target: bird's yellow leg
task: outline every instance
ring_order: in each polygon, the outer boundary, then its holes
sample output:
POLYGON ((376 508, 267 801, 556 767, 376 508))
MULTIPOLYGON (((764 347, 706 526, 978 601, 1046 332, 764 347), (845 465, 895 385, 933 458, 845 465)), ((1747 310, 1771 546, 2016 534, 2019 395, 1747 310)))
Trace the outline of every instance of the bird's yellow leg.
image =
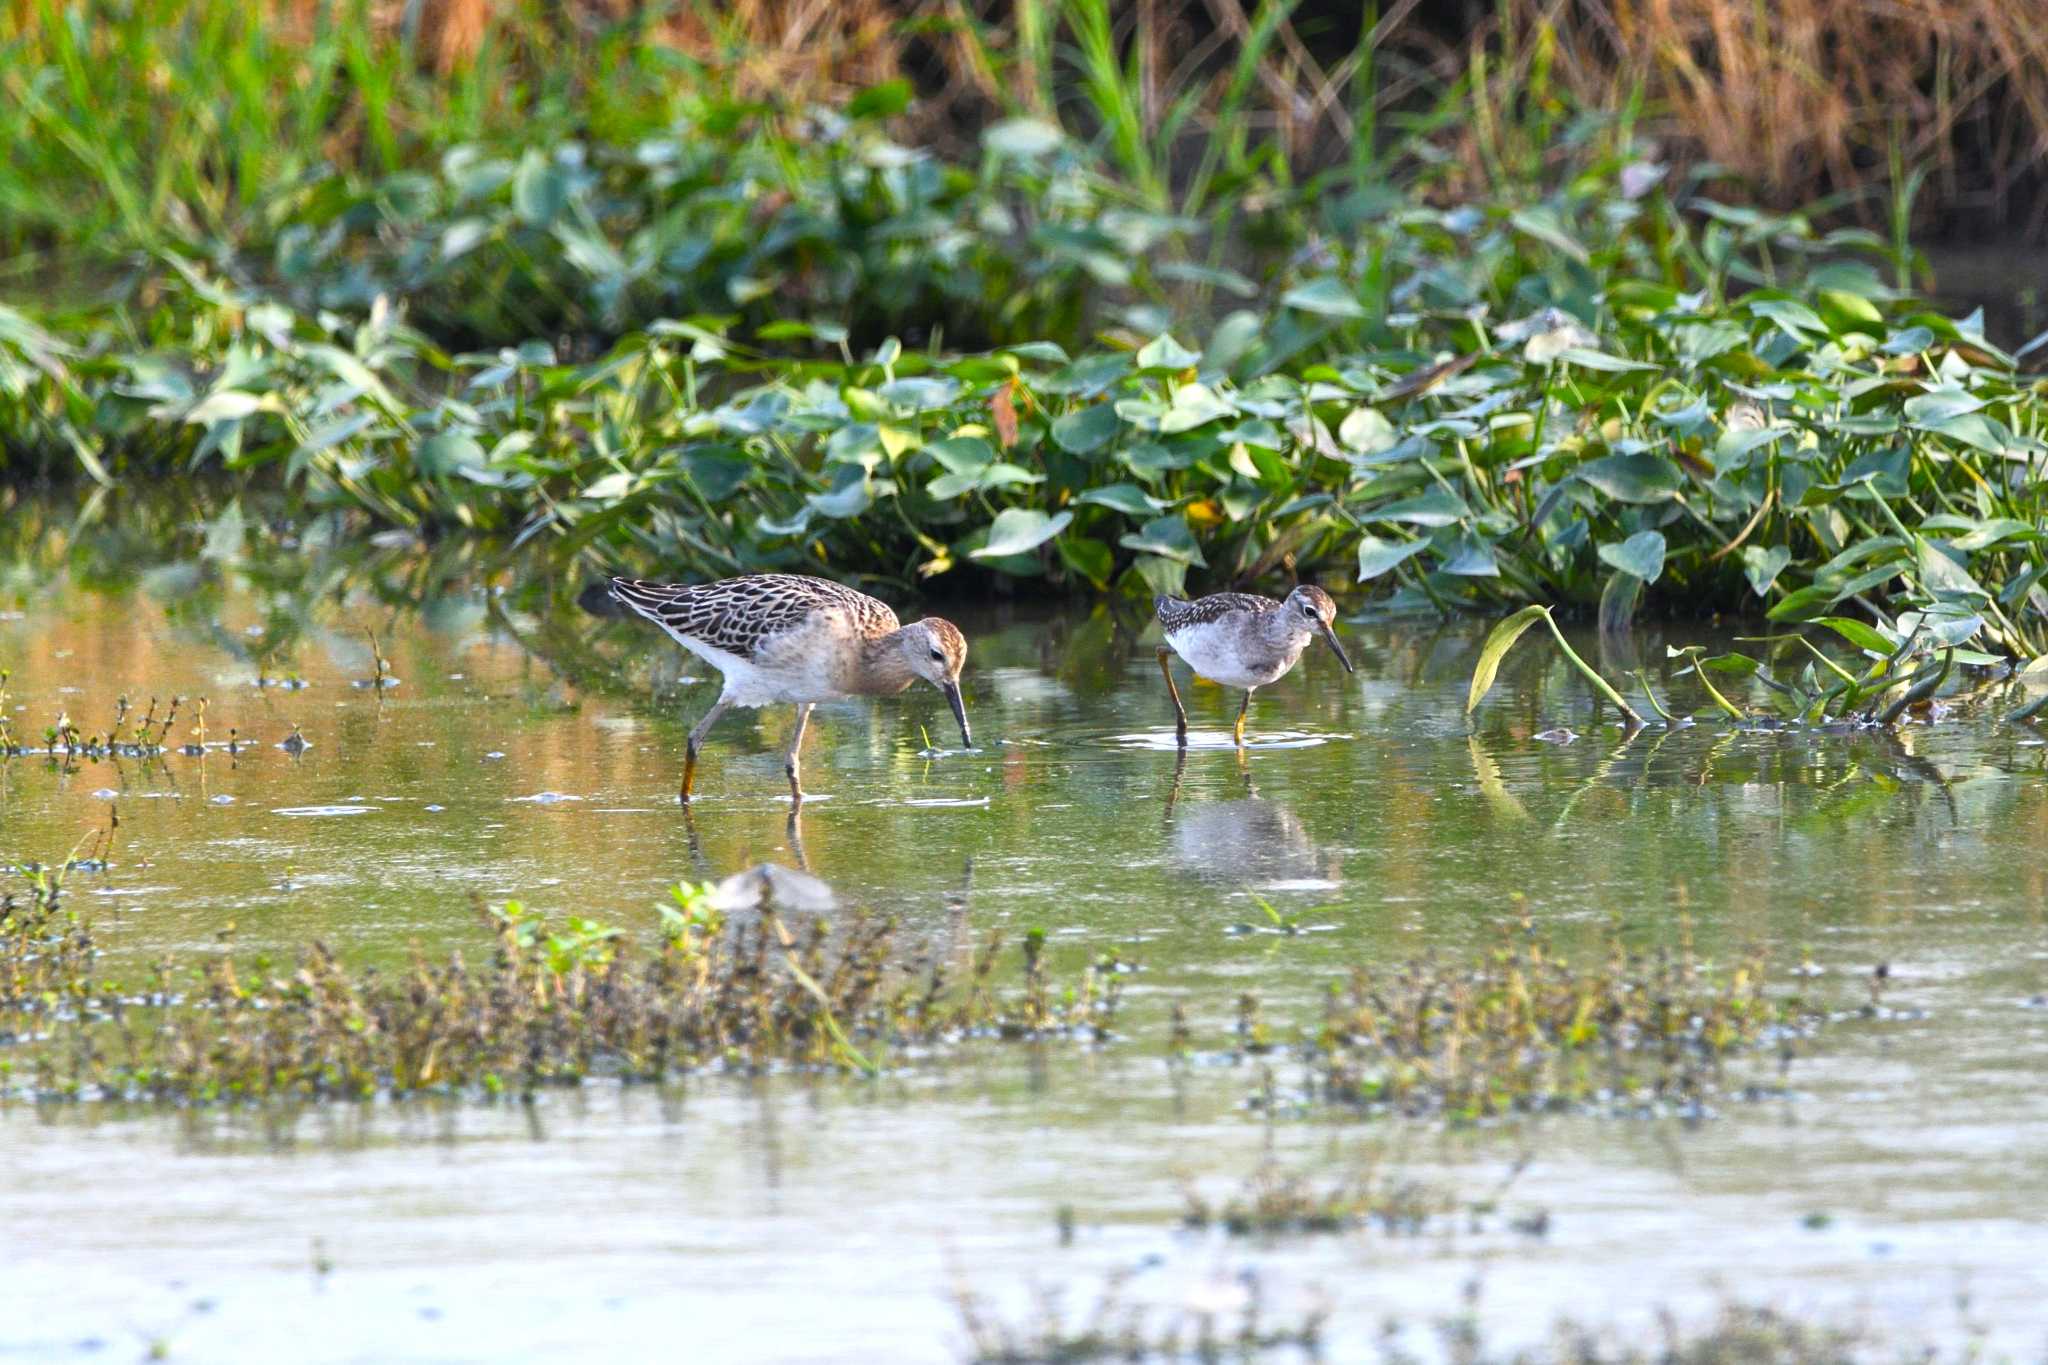
POLYGON ((1244 745, 1244 727, 1252 692, 1249 688, 1246 692, 1234 725, 1233 732, 1235 743, 1241 749, 1244 745))

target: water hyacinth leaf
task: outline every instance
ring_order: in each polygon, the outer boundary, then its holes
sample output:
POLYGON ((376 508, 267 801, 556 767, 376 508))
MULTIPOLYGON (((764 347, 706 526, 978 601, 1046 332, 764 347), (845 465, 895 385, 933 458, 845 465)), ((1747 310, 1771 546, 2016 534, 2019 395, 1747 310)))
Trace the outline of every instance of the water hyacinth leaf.
POLYGON ((1653 371, 1662 368, 1654 363, 1636 361, 1580 346, 1568 346, 1558 352, 1556 358, 1560 362, 1592 370, 1608 372, 1653 371))
POLYGON ((1803 345, 1813 340, 1827 336, 1830 330, 1819 314, 1805 304, 1789 299, 1754 299, 1745 301, 1745 305, 1753 315, 1770 320, 1792 340, 1803 345))
POLYGON ((1150 495, 1137 485, 1125 481, 1087 490, 1077 496, 1075 502, 1104 506, 1134 517, 1150 517, 1166 506, 1165 502, 1150 495))
POLYGON ((1968 413, 1976 412, 1985 406, 1985 400, 1974 394, 1958 390, 1936 390, 1915 395, 1905 400, 1902 410, 1907 420, 1917 426, 1931 426, 1968 413))
POLYGON ((1361 537, 1358 549, 1358 581, 1365 582, 1381 576, 1428 547, 1428 540, 1419 538, 1407 541, 1383 539, 1366 533, 1361 537))
POLYGON ((1425 493, 1361 513, 1362 519, 1370 521, 1396 521, 1431 527, 1441 527, 1455 524, 1470 516, 1470 509, 1458 495, 1440 487, 1433 487, 1425 493))
POLYGON ((1766 596, 1778 577, 1791 562, 1791 549, 1783 544, 1768 547, 1746 546, 1740 551, 1745 576, 1753 592, 1760 597, 1766 596))
POLYGON ((1196 366, 1201 358, 1200 354, 1189 350, 1176 341, 1170 334, 1162 333, 1136 352, 1136 364, 1142 370, 1182 371, 1196 366))
POLYGON ((1603 544, 1597 549, 1598 557, 1605 563, 1621 572, 1633 575, 1647 585, 1660 579, 1666 555, 1666 539, 1659 531, 1645 530, 1634 534, 1618 544, 1603 544))
POLYGON ((1698 666, 1726 674, 1746 676, 1757 674, 1761 668, 1759 661, 1739 652, 1731 652, 1698 660, 1698 666))
POLYGON ((1509 217, 1510 225, 1518 231, 1564 255, 1576 263, 1583 265, 1590 259, 1586 247, 1574 237, 1557 211, 1547 206, 1536 205, 1514 211, 1509 217))
POLYGON ((1526 630, 1547 615, 1547 607, 1530 604, 1498 623, 1488 635, 1482 645, 1469 687, 1465 711, 1469 716, 1493 685, 1500 665, 1507 653, 1526 630))
POLYGON ((1000 512, 990 527, 987 539, 981 547, 970 552, 970 557, 980 559, 1028 553, 1060 533, 1073 520, 1073 512, 1064 510, 1051 516, 1035 508, 1008 508, 1000 512))
POLYGON ((437 433, 423 440, 415 450, 415 463, 421 473, 431 476, 445 476, 457 474, 468 468, 483 468, 487 463, 485 453, 480 444, 467 432, 452 430, 437 433))
POLYGON ((1363 319, 1369 315, 1351 288, 1342 280, 1332 276, 1321 276, 1287 290, 1280 299, 1283 306, 1315 315, 1347 319, 1363 319))
POLYGON ((631 472, 615 471, 600 478, 581 490, 580 496, 585 500, 597 502, 614 502, 628 494, 633 488, 635 477, 631 472))
POLYGON ((1137 532, 1125 534, 1118 543, 1124 548, 1191 566, 1206 567, 1207 563, 1186 520, 1178 514, 1169 514, 1145 523, 1137 532))
POLYGON ((185 415, 184 420, 192 425, 211 425, 215 423, 241 420, 272 405, 271 400, 256 394, 229 389, 210 393, 191 408, 185 415))
POLYGON ((1158 429, 1162 435, 1170 435, 1192 430, 1235 413, 1235 408, 1202 383, 1183 384, 1176 390, 1172 405, 1160 419, 1158 429))
POLYGON ((1883 634, 1867 623, 1851 618, 1829 616, 1818 618, 1811 623, 1828 628, 1859 649, 1879 655, 1889 655, 1898 645, 1898 641, 1883 634))
POLYGON ((995 462, 995 451, 987 441, 979 437, 956 436, 926 444, 925 451, 949 473, 973 475, 995 462))
POLYGON ((1097 403, 1063 415, 1051 423, 1051 436, 1055 444, 1070 454, 1089 455, 1101 449, 1114 439, 1122 422, 1112 404, 1097 403))
POLYGON ((512 203, 515 214, 530 227, 545 227, 551 225, 567 206, 570 196, 570 185, 566 172, 537 149, 529 148, 520 161, 512 181, 512 203))
POLYGON ((1341 445, 1362 455, 1370 455, 1391 449, 1399 439, 1391 422, 1375 408, 1362 405, 1347 415, 1339 425, 1337 436, 1341 445))
POLYGON ((1643 452, 1608 456, 1579 465, 1575 471, 1579 478, 1614 500, 1634 504, 1647 504, 1666 501, 1676 496, 1683 486, 1683 475, 1676 464, 1662 455, 1643 452))
POLYGON ((1100 541, 1085 536, 1073 535, 1061 535, 1055 539, 1055 547, 1064 565, 1099 590, 1106 588, 1116 560, 1110 547, 1100 541))
POLYGON ((1966 568, 1930 541, 1922 540, 1916 544, 1916 567, 1923 584, 1930 592, 1960 595, 1978 599, 1988 598, 1988 594, 1966 568))
POLYGON ((1499 573, 1498 565, 1491 542, 1474 534, 1467 533, 1459 538, 1457 545, 1441 564, 1441 571, 1447 574, 1468 577, 1497 577, 1499 573))

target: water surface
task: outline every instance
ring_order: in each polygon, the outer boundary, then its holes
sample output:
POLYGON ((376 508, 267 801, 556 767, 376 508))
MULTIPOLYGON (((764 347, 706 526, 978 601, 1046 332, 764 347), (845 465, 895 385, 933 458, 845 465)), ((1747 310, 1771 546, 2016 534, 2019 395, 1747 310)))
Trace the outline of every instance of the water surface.
MULTIPOLYGON (((118 699, 187 697, 170 740, 192 744, 196 697, 207 701, 205 754, 119 761, 0 760, 0 865, 59 858, 119 812, 110 869, 73 880, 119 972, 167 952, 292 951, 314 937, 360 959, 483 944, 475 896, 647 927, 668 887, 769 861, 808 867, 850 903, 890 909, 931 942, 1043 926, 1064 969, 1106 950, 1137 961, 1124 1042, 976 1049, 875 1080, 698 1078, 658 1092, 595 1085, 526 1107, 431 1103, 325 1109, 289 1118, 8 1105, 0 1114, 0 1216, 22 1248, 0 1295, 0 1351, 36 1358, 169 1347, 174 1358, 487 1359, 676 1347, 721 1360, 953 1359, 962 1341, 949 1294, 964 1283, 1016 1314, 1041 1285, 1082 1313, 1107 1275, 1131 1271, 1130 1297, 1160 1307, 1229 1297, 1255 1274, 1277 1319, 1320 1295, 1333 1306, 1331 1359, 1356 1358, 1390 1313, 1415 1324, 1458 1309, 1476 1279, 1481 1316, 1506 1340, 1538 1338, 1556 1314, 1641 1327, 1661 1304, 1698 1314, 1726 1295, 1873 1320, 1909 1336, 1950 1337, 1981 1322, 2005 1350, 2036 1352, 2048 1335, 2037 1287, 2048 1185, 2038 1159, 2048 991, 2048 784, 2039 732, 1999 722, 1997 698, 1893 735, 1660 727, 1629 737, 1542 645, 1512 659, 1474 726, 1462 704, 1483 624, 1373 619, 1343 623, 1355 678, 1321 648, 1253 705, 1248 753, 1225 743, 1236 695, 1183 681, 1197 742, 1181 757, 1143 619, 1110 611, 944 608, 973 641, 964 685, 980 749, 959 753, 937 693, 819 708, 804 753, 811 799, 793 828, 778 762, 790 715, 734 712, 713 736, 691 813, 674 801, 684 732, 716 690, 699 665, 635 622, 597 619, 501 570, 400 546, 368 555, 310 544, 252 561, 84 553, 87 535, 0 578, 0 654, 16 733, 105 728, 118 699), (1543 1118, 1450 1133, 1431 1123, 1259 1117, 1257 1064, 1169 1067, 1160 1051, 1166 1007, 1185 1001, 1206 1047, 1222 1048, 1238 992, 1256 990, 1276 1022, 1312 1019, 1316 994, 1351 963, 1470 949, 1525 909, 1569 942, 1698 939, 1709 957, 1763 939, 1784 981, 1855 1003, 1874 964, 1888 964, 1887 1018, 1842 1024, 1796 1050, 1781 1098, 1723 1102, 1706 1121, 1543 1118), (1221 1195, 1267 1157, 1330 1175, 1379 1158, 1478 1196, 1527 1158, 1495 1217, 1404 1240, 1371 1233, 1244 1244, 1178 1229, 1184 1179, 1221 1195), (1265 904, 1322 932, 1261 935, 1265 904), (1509 1226, 1545 1211, 1543 1236, 1509 1226)), ((1705 704, 1662 655, 1706 633, 1676 627, 1584 648, 1616 677, 1639 664, 1682 710, 1705 704)))

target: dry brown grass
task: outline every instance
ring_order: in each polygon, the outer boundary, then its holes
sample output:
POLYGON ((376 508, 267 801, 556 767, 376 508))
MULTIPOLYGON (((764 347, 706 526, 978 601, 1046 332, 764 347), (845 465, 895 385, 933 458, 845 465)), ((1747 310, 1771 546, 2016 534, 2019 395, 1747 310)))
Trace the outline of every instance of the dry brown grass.
MULTIPOLYGON (((1552 128, 1539 115, 1622 107, 1638 96, 1647 114, 1641 125, 1675 158, 1724 165, 1762 201, 1790 207, 1826 194, 1862 195, 1865 215, 1877 221, 1897 164, 1926 168, 1932 177, 1923 211, 1950 215, 1946 225, 2048 231, 2048 19, 2039 0, 1480 0, 1456 6, 1419 0, 1379 0, 1370 45, 1361 43, 1363 7, 1301 0, 1261 59, 1255 92, 1235 120, 1303 165, 1345 160, 1357 138, 1358 82, 1370 78, 1374 106, 1385 112, 1423 110, 1464 81, 1481 96, 1430 138, 1449 154, 1451 192, 1525 171, 1548 149, 1510 146, 1515 135, 1552 128)), ((906 135, 945 146, 971 137, 978 124, 1017 105, 1042 105, 1047 86, 1025 34, 1034 26, 1051 35, 1056 66, 1072 46, 1062 0, 685 0, 658 11, 641 0, 424 0, 416 16, 421 62, 446 72, 469 60, 496 26, 547 24, 571 50, 609 23, 646 18, 648 35, 720 70, 737 94, 788 103, 837 102, 886 79, 911 78, 921 98, 906 135)), ((1155 133, 1182 91, 1202 90, 1213 107, 1257 21, 1260 0, 1111 0, 1120 49, 1138 55, 1138 103, 1155 133)), ((308 27, 318 0, 262 0, 289 26, 308 27)), ((398 0, 370 0, 375 24, 395 34, 406 7, 398 0)), ((16 32, 35 23, 36 0, 5 0, 16 32)))

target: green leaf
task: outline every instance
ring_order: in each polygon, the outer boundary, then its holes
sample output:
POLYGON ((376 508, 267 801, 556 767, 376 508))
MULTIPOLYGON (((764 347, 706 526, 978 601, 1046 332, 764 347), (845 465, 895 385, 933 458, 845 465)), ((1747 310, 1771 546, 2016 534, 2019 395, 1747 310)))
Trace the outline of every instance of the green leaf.
POLYGON ((1463 499, 1440 487, 1434 487, 1422 494, 1361 513, 1362 519, 1369 521, 1397 521, 1432 527, 1454 525, 1471 514, 1463 499))
POLYGON ((1337 432, 1339 443, 1348 449, 1363 455, 1375 454, 1393 447, 1398 440, 1392 423, 1374 407, 1362 405, 1351 412, 1342 421, 1337 432))
POLYGON ((1236 409, 1202 383, 1183 384, 1176 390, 1172 405, 1159 422, 1159 432, 1164 436, 1191 430, 1235 413, 1236 409))
POLYGON ((1955 390, 1939 390, 1920 394, 1906 399, 1902 405, 1902 410, 1907 420, 1914 425, 1931 426, 1968 413, 1976 412, 1985 406, 1985 400, 1975 395, 1955 390))
POLYGON ((1470 684, 1465 710, 1468 715, 1475 709, 1494 683, 1500 664, 1509 650, 1528 628, 1547 614, 1547 609, 1540 604, 1523 608, 1496 625, 1484 641, 1470 684))
POLYGON ((897 79, 883 82, 860 91, 846 104, 845 112, 851 118, 890 118, 903 112, 909 107, 912 91, 908 80, 897 79))
POLYGON ((991 558, 1028 552, 1055 536, 1072 521, 1073 513, 1065 510, 1050 516, 1040 510, 1031 508, 1008 508, 999 513, 991 527, 984 545, 969 553, 972 558, 991 558))
POLYGON ((487 463, 485 453, 479 443, 465 431, 451 430, 437 433, 421 442, 415 452, 415 463, 421 473, 430 476, 445 476, 455 474, 467 467, 483 467, 487 463))
POLYGON ((1140 349, 1136 355, 1136 363, 1141 370, 1182 371, 1197 365, 1201 354, 1186 349, 1169 334, 1162 333, 1140 349))
POLYGON ((1666 540, 1659 531, 1645 530, 1634 534, 1621 543, 1600 545, 1597 552, 1600 559, 1618 571, 1630 574, 1648 584, 1656 582, 1661 575, 1666 555, 1666 540))
POLYGON ((569 200, 570 188, 566 173, 536 149, 530 147, 522 158, 513 178, 512 201, 515 214, 530 226, 547 227, 562 213, 569 200))
POLYGON ((1062 563, 1073 572, 1086 580, 1099 590, 1107 587, 1109 578, 1114 569, 1114 554, 1108 545, 1094 539, 1076 535, 1061 535, 1055 542, 1062 563))
POLYGON ((1897 641, 1889 639, 1867 623, 1851 618, 1829 616, 1817 618, 1812 624, 1826 627, 1859 649, 1882 655, 1889 655, 1897 646, 1897 641))
POLYGON ((1121 482, 1087 490, 1076 497, 1075 502, 1108 507, 1133 517, 1151 517, 1164 507, 1166 503, 1148 494, 1139 486, 1128 482, 1121 482))
POLYGON ((1381 576, 1428 547, 1429 540, 1421 538, 1406 541, 1382 539, 1369 534, 1361 536, 1358 552, 1358 581, 1363 582, 1381 576))
POLYGON ((1586 347, 1570 346, 1559 352, 1556 359, 1582 368, 1607 372, 1651 371, 1663 368, 1656 364, 1630 360, 1586 347))
POLYGON ((1181 564, 1206 567, 1206 562, 1185 519, 1175 512, 1149 521, 1136 532, 1124 535, 1119 542, 1122 547, 1172 560, 1181 564))
POLYGON ((1769 547, 1745 546, 1740 553, 1745 575, 1753 591, 1760 597, 1765 596, 1777 578, 1789 564, 1792 558, 1790 548, 1782 544, 1769 547))
POLYGON ((1582 464, 1575 471, 1579 478, 1616 501, 1640 504, 1656 503, 1674 498, 1683 486, 1683 476, 1677 465, 1661 455, 1643 452, 1609 456, 1582 464))
POLYGON ((1075 455, 1087 455, 1099 450, 1113 440, 1122 424, 1111 403, 1097 403, 1063 415, 1051 423, 1051 438, 1062 450, 1075 455))
POLYGON ((1515 210, 1508 219, 1512 227, 1583 265, 1588 262, 1589 256, 1585 246, 1572 237, 1559 215, 1552 209, 1541 205, 1515 210))
POLYGON ((1306 281, 1283 294, 1281 300, 1283 306, 1322 316, 1352 319, 1362 319, 1369 316, 1352 289, 1341 280, 1332 276, 1323 276, 1306 281))

